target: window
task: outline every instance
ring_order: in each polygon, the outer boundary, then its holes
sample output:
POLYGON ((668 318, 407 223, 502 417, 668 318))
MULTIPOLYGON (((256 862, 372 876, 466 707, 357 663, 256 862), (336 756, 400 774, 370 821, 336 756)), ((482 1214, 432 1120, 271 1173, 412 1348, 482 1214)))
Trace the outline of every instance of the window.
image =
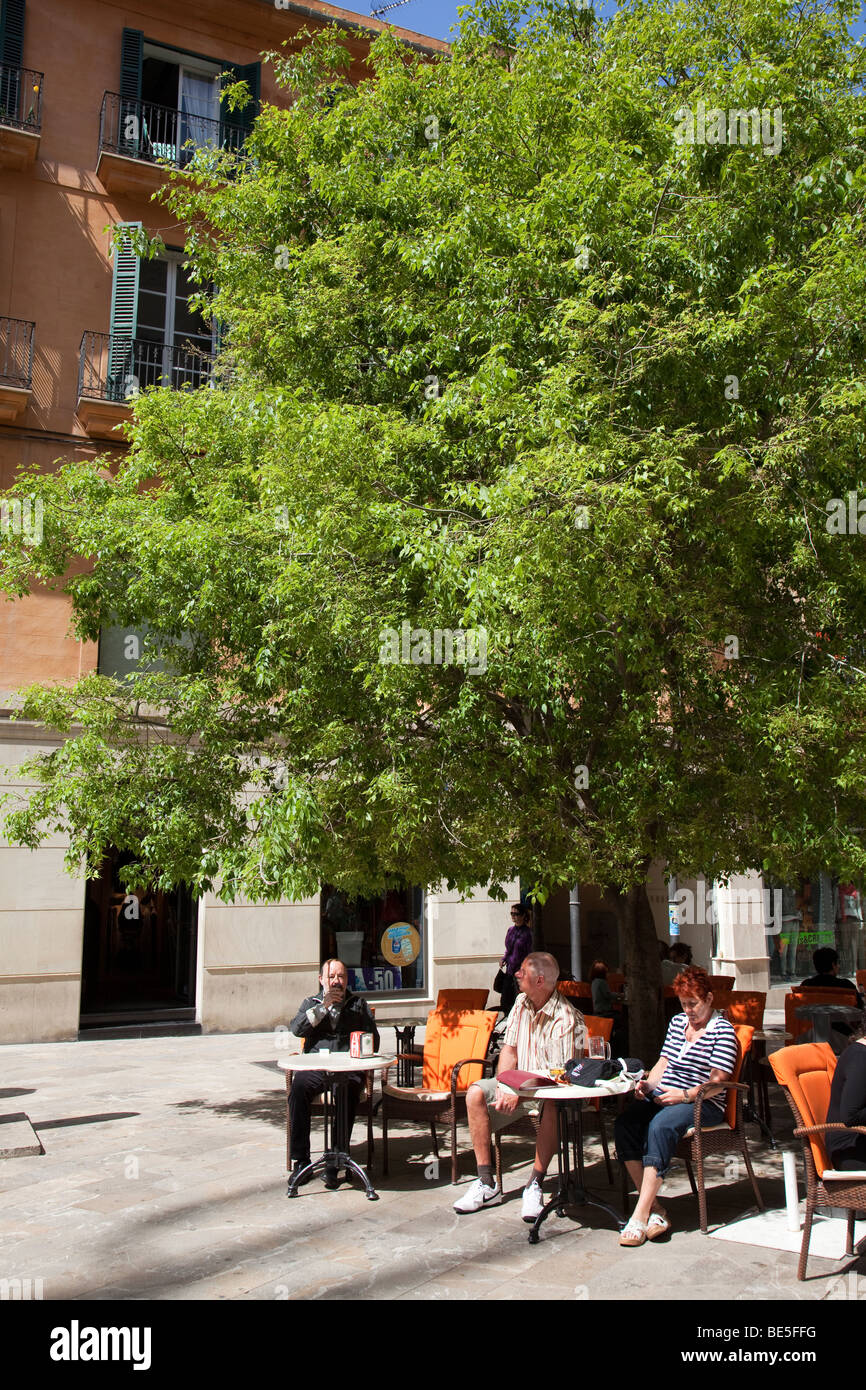
MULTIPOLYGON (((149 386, 198 387, 209 381, 215 347, 215 330, 189 302, 196 289, 182 263, 183 252, 169 248, 159 259, 141 260, 134 252, 131 240, 124 239, 126 244, 114 256, 110 336, 108 397, 117 400, 128 399, 149 386)), ((140 227, 141 223, 127 224, 132 232, 140 227)))
POLYGON ((320 951, 322 960, 337 957, 346 964, 350 989, 364 993, 423 993, 425 989, 426 932, 424 926, 424 892, 419 886, 396 888, 377 898, 350 898, 338 889, 325 884, 320 895, 320 951))
POLYGON ((214 351, 213 331, 200 314, 190 307, 189 298, 196 290, 181 262, 181 253, 168 252, 163 258, 142 262, 139 273, 136 364, 139 389, 157 384, 170 384, 176 389, 186 386, 197 387, 210 376, 210 360, 214 351))
POLYGON ((866 946, 860 884, 841 880, 822 872, 791 885, 775 884, 765 877, 765 890, 769 890, 772 914, 771 931, 767 938, 771 981, 799 981, 814 974, 813 953, 818 947, 830 946, 839 953, 839 976, 853 978, 856 970, 866 965, 866 946))
POLYGON ((144 135, 149 138, 153 157, 167 159, 174 163, 187 161, 194 148, 220 145, 220 66, 144 43, 141 74, 141 95, 144 135))
POLYGON ((261 64, 240 65, 211 56, 195 54, 147 40, 142 32, 125 28, 122 35, 119 101, 106 93, 110 109, 103 115, 102 145, 135 158, 155 161, 164 159, 177 166, 187 163, 197 148, 212 147, 240 148, 251 129, 258 108, 261 64), (243 110, 229 111, 220 102, 221 86, 240 80, 246 81, 253 99, 243 110))

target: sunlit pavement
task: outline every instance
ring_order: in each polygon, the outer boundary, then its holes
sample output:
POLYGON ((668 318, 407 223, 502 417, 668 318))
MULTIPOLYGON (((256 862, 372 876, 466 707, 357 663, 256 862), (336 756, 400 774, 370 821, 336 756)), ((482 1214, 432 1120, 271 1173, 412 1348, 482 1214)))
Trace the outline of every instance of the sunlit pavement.
MULTIPOLYGON (((0 1280, 30 1280, 45 1300, 210 1299, 400 1299, 776 1300, 866 1297, 866 1258, 810 1259, 807 1282, 796 1282, 797 1255, 709 1239, 701 1234, 684 1167, 676 1165, 663 1194, 674 1225, 670 1240, 622 1250, 610 1219, 596 1208, 574 1208, 565 1220, 551 1215, 534 1247, 520 1218, 520 1194, 532 1160, 531 1142, 510 1136, 503 1141, 506 1198, 501 1205, 466 1217, 455 1214, 451 1203, 474 1174, 465 1128, 460 1130, 460 1187, 451 1187, 446 1137, 439 1176, 431 1162, 430 1131, 401 1124, 392 1131, 390 1177, 382 1178, 379 1120, 372 1177, 380 1199, 370 1203, 359 1186, 328 1190, 317 1180, 286 1199, 284 1073, 277 1068, 278 1040, 270 1033, 0 1046, 0 1113, 26 1112, 40 1137, 45 1155, 0 1160, 0 1280)), ((752 1209, 751 1187, 732 1156, 711 1161, 710 1229, 752 1209)), ((783 1206, 781 1154, 770 1150, 750 1124, 750 1147, 767 1206, 783 1206)), ((589 1186, 618 1207, 619 1177, 608 1187, 593 1119, 586 1143, 589 1186)), ((790 1143, 791 1126, 781 1095, 775 1091, 774 1112, 782 1142, 790 1143)), ((365 1123, 355 1123, 353 1154, 365 1158, 365 1123)), ((314 1120, 313 1155, 322 1131, 314 1120)))

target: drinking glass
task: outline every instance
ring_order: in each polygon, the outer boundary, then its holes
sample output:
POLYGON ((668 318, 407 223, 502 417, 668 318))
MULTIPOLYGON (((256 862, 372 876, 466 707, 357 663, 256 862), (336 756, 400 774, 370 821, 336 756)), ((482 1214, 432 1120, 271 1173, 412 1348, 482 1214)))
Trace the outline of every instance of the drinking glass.
POLYGON ((597 1036, 591 1036, 588 1040, 588 1054, 590 1058, 605 1059, 609 1059, 611 1054, 609 1044, 604 1038, 597 1036))

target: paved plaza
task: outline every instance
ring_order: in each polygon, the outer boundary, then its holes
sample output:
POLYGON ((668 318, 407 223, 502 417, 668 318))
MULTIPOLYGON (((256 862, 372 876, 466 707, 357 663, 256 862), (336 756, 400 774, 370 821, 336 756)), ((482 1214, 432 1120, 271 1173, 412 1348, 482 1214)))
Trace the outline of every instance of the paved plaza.
MULTIPOLYGON (((462 1218, 453 1212, 449 1162, 433 1175, 429 1132, 400 1124, 392 1131, 391 1176, 382 1178, 378 1120, 373 1178, 380 1200, 370 1203, 358 1186, 329 1191, 317 1180, 286 1200, 284 1074, 277 1066, 279 1038, 270 1033, 0 1046, 0 1114, 25 1112, 39 1136, 45 1155, 0 1159, 0 1280, 29 1280, 45 1300, 439 1299, 806 1300, 866 1296, 866 1258, 810 1259, 807 1282, 797 1284, 795 1254, 703 1237, 684 1169, 676 1165, 664 1193, 675 1228, 669 1241, 622 1250, 608 1216, 596 1209, 573 1210, 574 1219, 549 1218, 535 1247, 520 1217, 520 1192, 531 1166, 532 1144, 515 1136, 504 1139, 506 1199, 501 1206, 462 1218)), ((753 1205, 750 1185, 731 1159, 713 1161, 709 1208, 711 1228, 745 1213, 753 1205)), ((782 1157, 762 1144, 753 1125, 747 1130, 767 1206, 783 1206, 782 1157)), ((589 1186, 618 1206, 620 1186, 608 1187, 593 1122, 586 1144, 589 1186)), ((465 1129, 461 1129, 460 1184, 475 1176, 465 1129)), ((790 1144, 790 1121, 776 1092, 779 1135, 790 1144)), ((364 1159, 364 1121, 356 1122, 354 1155, 364 1159)), ((322 1133, 314 1120, 313 1152, 322 1133)))

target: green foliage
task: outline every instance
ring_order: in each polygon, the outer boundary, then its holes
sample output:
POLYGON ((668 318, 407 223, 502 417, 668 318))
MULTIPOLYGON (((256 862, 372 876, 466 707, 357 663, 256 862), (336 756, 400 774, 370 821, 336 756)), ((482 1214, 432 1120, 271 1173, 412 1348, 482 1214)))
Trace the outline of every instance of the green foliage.
POLYGON ((77 633, 92 638, 109 622, 148 628, 148 660, 123 685, 92 675, 72 690, 28 691, 24 713, 75 735, 30 769, 39 786, 6 830, 29 845, 56 826, 72 833, 71 859, 96 864, 108 843, 136 854, 142 876, 264 898, 314 892, 323 879, 369 891, 393 879, 500 885, 517 874, 540 890, 578 879, 630 886, 659 855, 679 874, 721 875, 763 863, 781 876, 820 866, 863 872, 866 592, 863 537, 827 532, 827 501, 866 488, 864 53, 848 36, 852 3, 790 7, 785 0, 628 4, 607 24, 574 5, 480 2, 447 60, 423 60, 387 32, 370 45, 371 78, 352 89, 338 35, 321 34, 276 67, 296 104, 263 110, 243 158, 205 161, 174 178, 171 198, 199 284, 216 283, 225 372, 219 390, 146 392, 137 400, 129 455, 111 476, 82 461, 18 485, 46 505, 42 545, 5 544, 4 587, 15 596, 35 577, 69 590, 77 633), (487 630, 487 668, 380 663, 381 631, 413 627, 487 630), (677 119, 698 106, 782 111, 782 146, 677 143, 677 119))

